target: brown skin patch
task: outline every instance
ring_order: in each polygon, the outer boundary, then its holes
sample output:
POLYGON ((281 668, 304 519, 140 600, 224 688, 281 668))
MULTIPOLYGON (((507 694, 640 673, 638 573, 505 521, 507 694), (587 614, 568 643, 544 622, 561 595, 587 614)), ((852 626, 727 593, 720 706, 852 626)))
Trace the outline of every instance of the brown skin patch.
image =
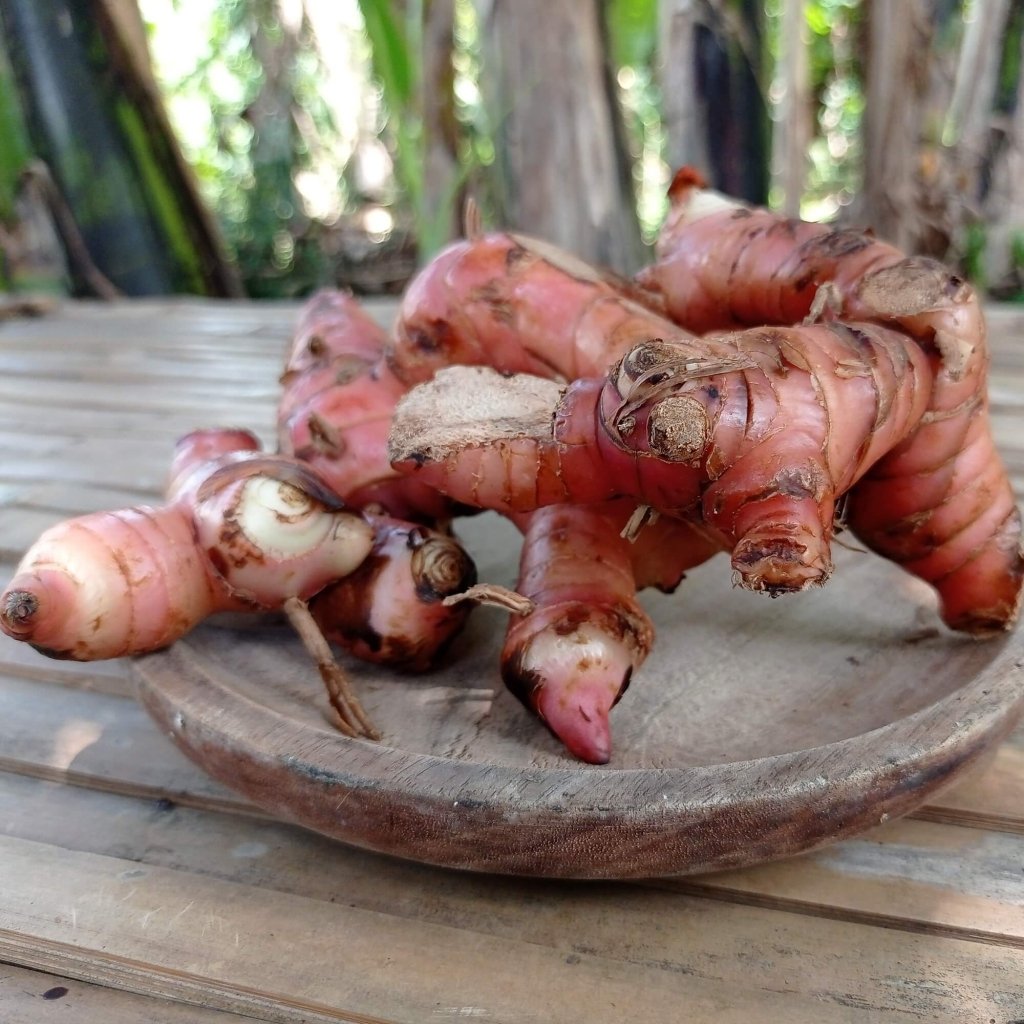
POLYGON ((129 563, 122 552, 116 548, 110 548, 110 552, 127 592, 131 592, 134 586, 134 581, 129 563))
POLYGON ((808 271, 793 282, 793 288, 798 293, 803 291, 810 286, 815 283, 816 275, 814 271, 808 271))
POLYGON ((324 590, 311 601, 310 610, 328 639, 340 644, 359 657, 384 662, 400 670, 423 671, 439 660, 450 644, 454 633, 441 644, 436 644, 433 638, 428 642, 397 634, 383 635, 374 629, 370 621, 378 577, 391 561, 376 548, 350 576, 324 590))
POLYGON ((351 355, 343 355, 336 358, 332 365, 334 370, 334 383, 339 386, 343 386, 364 375, 371 364, 363 358, 351 355))
POLYGON ((505 261, 506 269, 514 273, 522 263, 531 261, 535 258, 523 247, 519 245, 515 245, 507 250, 505 256, 505 261))
POLYGON ((620 365, 620 372, 633 381, 637 380, 650 370, 659 365, 674 358, 677 354, 674 349, 665 345, 662 338, 653 338, 647 342, 641 343, 633 347, 623 358, 620 365))
POLYGON ((383 647, 383 638, 370 624, 372 600, 377 578, 387 565, 388 559, 374 549, 356 570, 344 579, 324 590, 310 602, 310 611, 329 639, 334 639, 356 650, 362 644, 371 654, 379 654, 383 647))
POLYGON ((171 614, 167 622, 167 627, 165 635, 173 638, 177 638, 183 636, 192 629, 195 624, 192 618, 184 612, 179 610, 171 614))
POLYGON ((951 629, 978 637, 996 636, 1011 629, 1014 623, 1013 610, 1009 605, 996 610, 995 614, 983 613, 974 613, 966 614, 946 623, 951 629))
POLYGON ((590 620, 590 609, 582 606, 577 606, 568 610, 553 626, 557 636, 566 636, 576 632, 581 625, 590 620))
POLYGON ((513 657, 502 661, 501 670, 502 679, 508 691, 528 709, 533 712, 544 721, 537 706, 537 695, 544 685, 543 677, 538 673, 523 666, 522 652, 517 651, 513 657))
POLYGON ((411 639, 397 635, 393 635, 383 639, 382 650, 383 656, 388 663, 400 668, 415 670, 421 658, 421 645, 411 639))
POLYGON ((331 511, 343 510, 346 506, 342 498, 318 475, 308 466, 290 457, 265 454, 228 463, 211 473, 197 491, 197 502, 205 501, 231 484, 261 475, 289 484, 304 492, 331 511))
POLYGON ((412 348, 419 352, 427 354, 432 354, 440 350, 440 346, 434 335, 427 331, 418 328, 410 329, 406 329, 406 337, 412 348))
POLYGON ((811 238, 801 246, 801 259, 820 257, 831 260, 842 258, 863 250, 874 243, 872 239, 859 232, 846 229, 841 229, 811 238))
POLYGON ((746 589, 767 594, 773 598, 823 584, 831 573, 831 565, 814 566, 805 563, 806 546, 798 542, 780 538, 759 543, 744 541, 733 550, 732 565, 740 577, 741 585, 746 589))
POLYGON ((870 356, 873 351, 873 342, 866 332, 854 326, 837 322, 832 322, 827 325, 830 332, 853 347, 870 356))
MULTIPOLYGON (((740 507, 780 495, 800 499, 811 498, 819 501, 823 492, 823 479, 820 472, 813 466, 786 468, 777 473, 768 486, 757 492, 750 494, 740 503, 740 507)), ((716 514, 722 512, 717 498, 713 506, 716 514)))
POLYGON ((219 576, 225 577, 229 571, 229 567, 228 563, 221 552, 217 547, 209 547, 206 552, 207 558, 219 576))
POLYGON ((225 514, 224 522, 218 537, 218 546, 221 552, 228 560, 230 566, 240 569, 250 564, 263 564, 267 561, 265 553, 250 543, 234 518, 234 511, 225 514))
POLYGON ((347 447, 341 434, 337 429, 318 413, 313 413, 308 417, 307 424, 312 444, 303 450, 322 454, 336 458, 344 454, 347 447))
POLYGON ((780 472, 775 478, 777 488, 776 493, 787 496, 801 499, 806 498, 816 498, 821 488, 819 474, 812 470, 794 469, 780 472))
POLYGON ((407 337, 413 348, 425 355, 443 354, 451 351, 456 347, 457 341, 456 333, 448 321, 441 319, 433 319, 423 327, 407 328, 407 337))
POLYGON ((734 554, 733 559, 734 563, 750 566, 762 561, 782 562, 799 561, 801 555, 805 549, 802 545, 795 545, 782 541, 774 541, 764 544, 750 546, 738 554, 734 554))
POLYGON ((478 302, 486 306, 492 317, 497 321, 506 325, 511 325, 515 319, 515 306, 510 302, 497 282, 489 282, 473 290, 469 296, 469 302, 478 302))
MULTIPOLYGON (((522 652, 518 650, 512 658, 503 659, 501 667, 502 679, 508 691, 539 719, 552 733, 558 741, 563 742, 550 728, 538 706, 538 696, 544 685, 544 678, 536 671, 524 668, 522 661, 522 652)), ((618 703, 630 685, 632 674, 632 668, 627 668, 618 691, 613 701, 612 707, 618 703)))
POLYGON ((63 661, 68 660, 92 660, 86 647, 83 651, 78 653, 70 650, 60 650, 43 646, 38 644, 30 643, 30 646, 40 654, 53 660, 63 661))
POLYGON ((568 636, 576 632, 581 625, 599 622, 603 632, 616 641, 623 641, 634 647, 647 647, 649 642, 643 638, 649 629, 642 622, 623 609, 615 608, 604 608, 598 614, 593 607, 581 604, 574 604, 566 609, 553 626, 556 636, 568 636))

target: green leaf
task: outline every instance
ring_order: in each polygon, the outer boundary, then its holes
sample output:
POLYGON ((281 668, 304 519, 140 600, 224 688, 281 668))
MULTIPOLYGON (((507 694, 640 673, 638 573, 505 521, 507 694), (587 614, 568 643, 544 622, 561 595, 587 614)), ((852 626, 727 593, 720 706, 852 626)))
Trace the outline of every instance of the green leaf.
POLYGON ((414 54, 407 38, 394 14, 389 0, 358 0, 372 52, 372 60, 375 73, 380 80, 384 93, 384 99, 392 113, 399 117, 406 113, 414 100, 417 75, 414 54))
POLYGON ((19 176, 32 156, 11 67, 8 62, 6 52, 0 45, 0 138, 3 142, 0 146, 0 220, 6 220, 12 215, 14 198, 18 187, 19 176))
POLYGON ((647 66, 652 62, 657 40, 658 18, 658 0, 609 0, 606 6, 607 27, 613 64, 617 68, 625 66, 647 66))
POLYGON ((831 10, 827 10, 819 3, 811 2, 805 5, 806 21, 811 31, 818 36, 828 36, 832 28, 831 10))

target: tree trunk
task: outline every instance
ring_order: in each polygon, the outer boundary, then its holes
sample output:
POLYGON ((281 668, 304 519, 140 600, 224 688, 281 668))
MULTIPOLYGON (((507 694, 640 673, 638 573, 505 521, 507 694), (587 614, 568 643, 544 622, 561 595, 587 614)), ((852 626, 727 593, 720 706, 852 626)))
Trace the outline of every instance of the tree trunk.
POLYGON ((974 5, 974 17, 966 23, 958 61, 957 73, 947 119, 946 143, 957 147, 957 159, 961 168, 970 177, 966 183, 972 195, 980 193, 978 177, 988 151, 992 112, 1002 55, 1001 41, 1005 30, 1010 7, 1010 0, 986 0, 974 5))
POLYGON ((984 198, 998 136, 994 108, 1005 33, 1011 6, 1008 0, 988 0, 973 3, 971 20, 963 20, 962 3, 948 0, 871 0, 867 8, 866 104, 864 122, 865 173, 863 215, 879 234, 909 252, 922 253, 952 262, 972 259, 970 233, 980 225, 984 198))
POLYGON ((483 0, 480 13, 485 100, 495 131, 496 158, 493 168, 500 216, 507 226, 540 235, 589 259, 632 273, 643 261, 630 164, 625 146, 621 117, 608 67, 600 4, 595 0, 483 0))
POLYGON ((282 229, 287 229, 302 219, 301 208, 292 178, 298 141, 293 109, 295 102, 294 71, 300 49, 298 37, 302 22, 292 23, 282 18, 279 0, 258 0, 250 3, 252 21, 251 50, 261 69, 260 87, 243 114, 255 132, 250 149, 254 179, 252 207, 265 206, 264 214, 282 229), (286 207, 280 212, 273 207, 286 207))
POLYGON ((431 217, 431 223, 419 225, 421 233, 420 246, 422 256, 428 258, 448 241, 461 233, 461 204, 459 197, 461 178, 458 161, 458 127, 455 114, 453 86, 454 69, 452 64, 455 0, 425 0, 423 11, 422 74, 424 167, 423 196, 424 211, 431 217))
POLYGON ((35 150, 45 162, 74 217, 89 253, 107 277, 129 294, 193 291, 217 294, 238 294, 237 276, 223 256, 219 235, 197 192, 150 77, 138 70, 136 48, 126 44, 104 1, 2 0, 0 7, 35 150))
POLYGON ((155 77, 152 72, 152 65, 145 25, 138 6, 138 0, 98 0, 99 5, 109 20, 114 25, 125 49, 131 54, 132 64, 139 76, 155 89, 157 85, 155 77))
POLYGON ((986 230, 986 247, 984 257, 985 280, 995 295, 1002 297, 1019 297, 1024 290, 1024 72, 1024 9, 1018 6, 1010 23, 1005 58, 1010 73, 1001 76, 1013 82, 1012 73, 1017 72, 1014 87, 997 102, 997 115, 992 125, 994 137, 983 174, 982 213, 986 230))
POLYGON ((8 51, 8 41, 0 32, 0 140, 0 224, 6 224, 13 215, 15 198, 20 189, 20 176, 32 157, 22 105, 19 98, 12 64, 8 51))
POLYGON ((778 63, 776 81, 779 97, 775 114, 773 138, 772 178, 780 194, 780 209, 788 217, 798 217, 805 184, 808 162, 808 149, 811 137, 811 111, 809 45, 803 0, 784 0, 780 31, 778 63))
POLYGON ((666 157, 672 171, 686 165, 696 168, 708 181, 712 181, 712 169, 708 147, 707 110, 698 100, 696 95, 697 35, 699 26, 706 25, 709 17, 707 0, 663 0, 659 5, 659 45, 657 57, 658 78, 662 95, 662 111, 666 143, 666 157))
POLYGON ((863 125, 864 167, 861 219, 883 238, 909 252, 941 249, 949 227, 936 221, 926 209, 924 171, 939 180, 938 160, 933 156, 923 162, 928 101, 935 21, 934 0, 870 0, 867 6, 865 80, 866 101, 863 125), (938 238, 926 244, 930 224, 938 238))
POLYGON ((758 0, 665 0, 662 8, 659 59, 670 163, 675 167, 685 163, 697 168, 715 188, 757 204, 766 202, 769 179, 769 123, 766 101, 761 87, 764 14, 764 5, 758 0))

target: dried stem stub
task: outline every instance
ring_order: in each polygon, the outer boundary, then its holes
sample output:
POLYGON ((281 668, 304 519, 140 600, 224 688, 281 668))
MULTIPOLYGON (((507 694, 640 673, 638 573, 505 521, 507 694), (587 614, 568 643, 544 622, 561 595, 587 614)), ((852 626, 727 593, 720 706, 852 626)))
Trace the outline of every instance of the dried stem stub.
POLYGON ((347 675, 335 659, 327 642, 313 618, 305 602, 295 596, 284 601, 283 610, 310 655, 316 663, 327 690, 330 702, 337 715, 337 724, 340 731, 353 738, 362 737, 377 740, 381 736, 368 717, 355 693, 347 675))

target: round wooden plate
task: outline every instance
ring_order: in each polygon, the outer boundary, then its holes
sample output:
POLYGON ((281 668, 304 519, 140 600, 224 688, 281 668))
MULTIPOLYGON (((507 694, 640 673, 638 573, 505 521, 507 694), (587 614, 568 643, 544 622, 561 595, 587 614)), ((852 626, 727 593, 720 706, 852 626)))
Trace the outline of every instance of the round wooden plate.
MULTIPOLYGON (((915 807, 973 762, 1011 728, 1024 706, 1024 647, 1019 633, 983 643, 956 636, 940 627, 930 589, 872 555, 839 549, 835 576, 824 590, 775 601, 734 590, 723 555, 690 574, 674 596, 653 594, 645 600, 659 632, 655 650, 613 714, 613 762, 600 768, 575 762, 503 687, 496 669, 505 616, 492 609, 477 609, 445 668, 425 677, 411 677, 348 660, 364 703, 385 738, 379 743, 346 739, 328 724, 320 679, 299 645, 277 621, 239 630, 207 625, 170 649, 136 661, 142 699, 162 728, 211 775, 275 814, 359 846, 435 864, 501 873, 590 878, 668 875, 745 865, 800 852, 855 833, 915 807)), ((461 531, 479 564, 481 580, 513 584, 519 538, 504 521, 485 516, 466 522, 461 531)))

